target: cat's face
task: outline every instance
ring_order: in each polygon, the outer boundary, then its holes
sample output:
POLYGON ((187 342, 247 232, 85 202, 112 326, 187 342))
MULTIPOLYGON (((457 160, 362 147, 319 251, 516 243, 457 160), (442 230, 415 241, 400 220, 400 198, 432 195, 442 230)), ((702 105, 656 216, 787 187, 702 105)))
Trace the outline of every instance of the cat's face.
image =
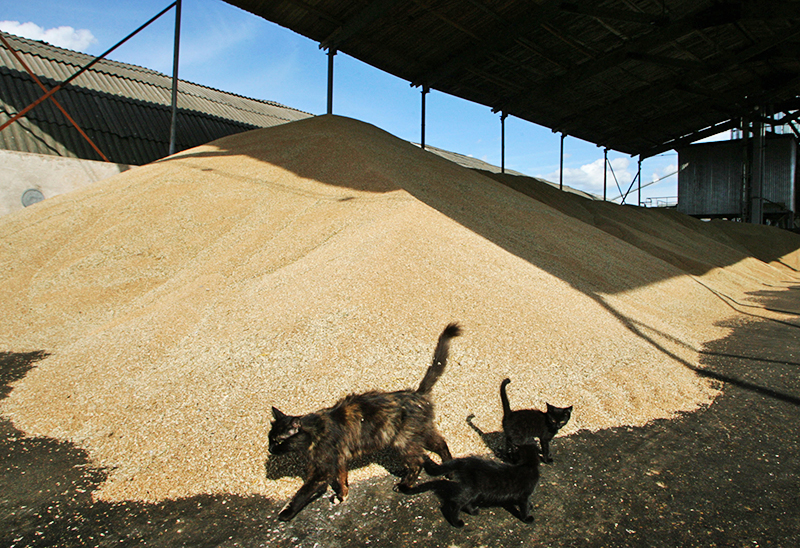
POLYGON ((300 438, 305 438, 300 427, 300 418, 284 414, 274 406, 272 409, 274 419, 269 434, 269 452, 275 455, 278 455, 299 449, 298 445, 302 445, 300 438))
POLYGON ((554 406, 548 403, 547 406, 547 414, 555 427, 559 429, 568 423, 571 416, 572 406, 564 408, 554 406))

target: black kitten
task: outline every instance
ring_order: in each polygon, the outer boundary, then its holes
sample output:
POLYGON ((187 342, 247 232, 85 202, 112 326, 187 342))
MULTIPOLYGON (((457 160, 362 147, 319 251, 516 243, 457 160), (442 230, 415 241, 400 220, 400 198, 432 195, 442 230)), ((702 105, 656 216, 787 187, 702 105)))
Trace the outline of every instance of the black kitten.
POLYGON ((288 415, 273 407, 274 420, 269 435, 269 450, 273 455, 308 448, 309 462, 305 483, 279 514, 278 518, 283 521, 289 521, 312 500, 326 492, 329 483, 340 501, 348 496, 348 462, 354 458, 390 447, 398 451, 408 470, 401 482, 402 487, 410 487, 416 480, 422 468, 425 449, 436 452, 444 462, 452 457, 444 439, 434 425, 434 407, 428 396, 445 367, 451 339, 460 335, 461 328, 454 323, 448 325, 440 335, 431 364, 417 390, 403 390, 389 393, 376 391, 347 396, 331 407, 301 416, 288 415))
POLYGON ((550 442, 560 429, 567 424, 571 416, 572 406, 561 408, 553 406, 548 403, 546 412, 533 409, 511 410, 506 392, 506 385, 510 383, 510 379, 506 379, 501 382, 500 393, 503 409, 503 415, 502 424, 506 442, 506 450, 510 460, 515 462, 518 446, 535 444, 535 438, 539 438, 541 446, 543 462, 548 463, 552 462, 550 455, 550 442))
POLYGON ((462 510, 470 514, 477 514, 478 506, 501 506, 526 523, 532 522, 533 518, 530 514, 529 498, 539 479, 539 461, 538 448, 534 445, 523 445, 518 448, 519 462, 515 464, 510 464, 479 457, 466 457, 451 460, 438 465, 429 459, 425 461, 424 467, 427 473, 432 476, 448 475, 455 481, 442 481, 436 490, 443 500, 442 511, 448 522, 455 527, 463 527, 464 523, 458 515, 462 510))

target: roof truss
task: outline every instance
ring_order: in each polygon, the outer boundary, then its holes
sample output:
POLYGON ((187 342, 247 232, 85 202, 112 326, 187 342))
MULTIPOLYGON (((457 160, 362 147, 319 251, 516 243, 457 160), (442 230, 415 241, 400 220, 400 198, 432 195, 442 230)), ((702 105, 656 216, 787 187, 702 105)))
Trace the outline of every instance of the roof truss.
POLYGON ((426 89, 434 89, 488 106, 493 109, 615 150, 647 156, 672 148, 674 144, 752 115, 756 109, 782 103, 800 96, 800 0, 359 0, 227 0, 231 3, 319 42, 322 48, 340 51, 426 89))

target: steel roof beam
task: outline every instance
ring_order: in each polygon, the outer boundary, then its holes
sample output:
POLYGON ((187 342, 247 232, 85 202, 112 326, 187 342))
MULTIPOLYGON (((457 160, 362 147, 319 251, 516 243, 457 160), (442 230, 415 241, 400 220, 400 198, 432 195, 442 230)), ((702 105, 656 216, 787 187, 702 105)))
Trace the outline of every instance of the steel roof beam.
POLYGON ((320 44, 320 49, 331 49, 338 50, 346 41, 360 33, 376 21, 384 17, 391 9, 404 0, 373 0, 369 5, 336 29, 333 33, 320 44))
POLYGON ((528 13, 528 17, 514 24, 504 23, 505 31, 496 33, 489 39, 484 39, 466 48, 446 62, 435 67, 430 67, 422 74, 412 81, 412 86, 427 85, 434 88, 438 83, 461 71, 496 52, 501 52, 509 48, 525 34, 530 34, 532 29, 551 19, 558 12, 557 7, 543 7, 532 3, 528 13))
POLYGON ((652 14, 623 10, 596 7, 570 2, 561 2, 560 9, 567 12, 595 17, 599 19, 607 19, 651 25, 664 25, 669 21, 669 17, 663 14, 652 14))
POLYGON ((242 4, 327 45, 343 44, 343 52, 352 49, 355 56, 417 85, 425 85, 547 127, 622 151, 635 154, 681 139, 695 128, 721 123, 760 104, 786 101, 800 95, 800 87, 790 87, 800 72, 797 63, 800 0, 702 0, 676 3, 592 0, 564 0, 492 2, 477 0, 363 0, 355 4, 342 0, 226 0, 234 5, 242 4), (294 8, 310 4, 337 14, 338 24, 308 17, 294 8), (413 40, 421 54, 411 54, 403 48, 404 40, 413 40), (393 47, 380 42, 391 34, 393 47), (551 33, 564 44, 544 34, 551 33))
POLYGON ((640 155, 643 159, 674 149, 682 148, 702 139, 716 135, 724 131, 736 128, 739 124, 738 119, 732 119, 708 127, 702 130, 694 132, 672 140, 650 149, 644 152, 640 155))
MULTIPOLYGON (((695 69, 675 75, 670 81, 659 81, 652 84, 648 90, 643 90, 635 94, 636 100, 641 106, 657 101, 659 97, 677 89, 706 96, 708 100, 704 107, 725 113, 730 112, 732 108, 741 110, 742 106, 737 106, 735 98, 743 94, 741 86, 727 93, 709 95, 698 91, 696 87, 692 87, 685 82, 692 82, 700 78, 711 77, 715 74, 728 71, 760 55, 766 51, 794 37, 780 34, 771 41, 758 44, 736 54, 725 54, 723 60, 710 63, 702 63, 694 65, 695 69)), ((582 125, 581 120, 590 115, 592 111, 601 108, 611 112, 623 108, 629 109, 634 99, 629 95, 601 105, 592 105, 563 119, 563 131, 574 132, 575 128, 582 125)), ((788 90, 792 88, 791 75, 782 84, 782 88, 788 90)), ((774 88, 775 86, 767 86, 762 84, 762 88, 774 88)), ((749 89, 748 92, 754 93, 758 90, 749 89)), ((648 56, 648 61, 653 56, 648 56)))
POLYGON ((628 52, 628 58, 637 61, 649 63, 661 66, 676 68, 686 70, 707 70, 708 66, 702 62, 684 59, 680 59, 661 55, 655 55, 638 52, 628 52))
MULTIPOLYGON (((595 59, 569 71, 563 76, 552 78, 548 81, 528 88, 516 96, 510 97, 497 107, 512 113, 519 109, 518 104, 526 104, 528 97, 543 94, 561 93, 564 89, 572 86, 577 82, 596 76, 610 69, 618 66, 633 55, 645 55, 651 50, 666 43, 674 41, 696 30, 698 14, 690 14, 689 16, 662 26, 658 31, 647 34, 640 38, 632 40, 601 58, 595 59)), ((701 10, 702 14, 708 10, 701 10)))
MULTIPOLYGON (((593 104, 582 110, 571 114, 563 119, 556 129, 577 135, 580 128, 585 125, 584 120, 594 118, 593 113, 599 109, 609 112, 624 110, 630 111, 634 100, 639 106, 640 110, 664 95, 676 89, 684 89, 686 83, 727 71, 743 64, 771 49, 795 37, 798 33, 792 35, 776 35, 773 40, 759 43, 734 54, 725 54, 713 63, 694 63, 688 60, 686 66, 695 66, 692 70, 678 74, 670 81, 659 81, 638 92, 633 96, 627 95, 616 100, 602 104, 593 104)), ((715 94, 707 100, 704 108, 724 113, 730 113, 732 109, 740 113, 749 107, 736 104, 736 98, 746 92, 760 94, 761 89, 769 89, 773 92, 778 87, 787 92, 793 88, 791 73, 785 81, 775 84, 759 82, 760 88, 745 90, 740 86, 724 94, 715 94)), ((641 131, 647 133, 648 128, 659 123, 651 119, 639 129, 629 131, 641 131)), ((634 59, 640 56, 642 61, 655 61, 654 56, 637 54, 628 55, 634 59)), ((560 93, 559 88, 555 82, 549 85, 550 93, 560 93)), ((613 133, 605 135, 610 140, 627 138, 613 133)), ((683 64, 682 60, 676 59, 674 65, 683 64)), ((527 93, 533 93, 528 88, 527 93)), ((513 109, 507 109, 513 113, 513 109)))

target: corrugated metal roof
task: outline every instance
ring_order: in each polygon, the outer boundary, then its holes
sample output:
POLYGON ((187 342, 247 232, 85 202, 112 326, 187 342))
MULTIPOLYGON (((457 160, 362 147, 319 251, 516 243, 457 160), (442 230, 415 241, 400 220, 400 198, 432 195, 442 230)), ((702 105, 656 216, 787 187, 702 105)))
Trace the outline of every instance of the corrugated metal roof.
POLYGON ((768 106, 778 113, 800 109, 800 0, 572 0, 224 0, 320 43, 323 48, 337 50, 414 84, 489 106, 493 109, 614 150, 648 157, 739 125, 739 119, 759 116, 755 109, 768 106))
MULTIPOLYGON (((166 156, 169 150, 172 77, 145 68, 109 60, 101 60, 53 96, 113 163, 142 165, 166 156)), ((312 116, 306 113, 277 103, 252 99, 180 80, 179 87, 176 150, 184 150, 224 136, 255 128, 268 127, 312 116)), ((30 111, 25 117, 0 132, 0 145, 2 149, 96 160, 102 159, 83 138, 51 101, 47 100, 30 111)), ((5 33, 0 33, 49 90, 92 61, 94 57, 5 33)), ((43 92, 5 45, 0 42, 0 125, 39 98, 43 92)))

